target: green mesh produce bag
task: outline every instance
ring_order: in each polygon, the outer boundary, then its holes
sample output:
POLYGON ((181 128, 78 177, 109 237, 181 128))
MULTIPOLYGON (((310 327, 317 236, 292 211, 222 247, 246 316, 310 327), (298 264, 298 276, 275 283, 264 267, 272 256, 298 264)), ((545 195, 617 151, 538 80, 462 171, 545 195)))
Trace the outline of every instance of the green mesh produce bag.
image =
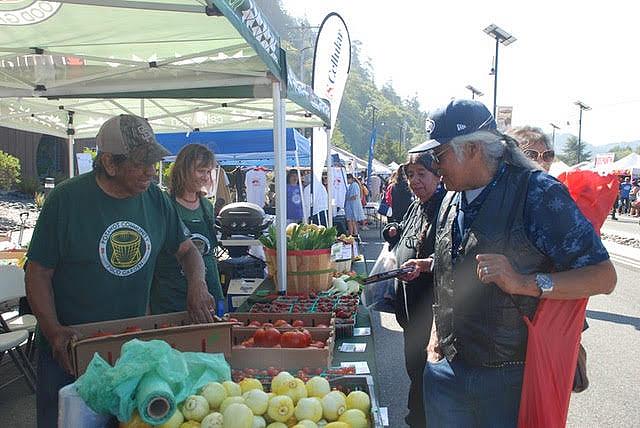
POLYGON ((190 395, 195 393, 207 383, 215 381, 220 382, 231 379, 231 370, 223 354, 211 354, 177 351, 161 340, 143 341, 133 339, 122 346, 121 355, 113 368, 96 353, 86 371, 75 383, 79 394, 91 409, 98 413, 115 415, 120 421, 128 421, 136 408, 145 422, 156 425, 166 422, 173 414, 178 404, 190 395), (154 409, 154 403, 164 403, 167 407, 161 416, 154 409))

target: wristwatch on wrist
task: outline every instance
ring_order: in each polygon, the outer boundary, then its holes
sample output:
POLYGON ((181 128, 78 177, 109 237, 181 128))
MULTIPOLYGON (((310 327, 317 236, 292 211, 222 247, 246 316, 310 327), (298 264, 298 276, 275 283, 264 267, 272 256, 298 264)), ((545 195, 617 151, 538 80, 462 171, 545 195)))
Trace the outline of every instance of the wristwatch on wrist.
POLYGON ((550 274, 542 273, 538 273, 540 274, 536 274, 536 284, 540 292, 539 297, 546 295, 553 291, 554 286, 553 281, 550 274))

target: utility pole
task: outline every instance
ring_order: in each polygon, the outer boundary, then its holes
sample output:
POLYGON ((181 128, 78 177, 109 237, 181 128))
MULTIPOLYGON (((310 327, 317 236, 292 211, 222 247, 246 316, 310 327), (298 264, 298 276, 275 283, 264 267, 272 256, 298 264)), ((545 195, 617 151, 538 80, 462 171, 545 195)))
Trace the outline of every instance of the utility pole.
POLYGON ((502 43, 505 47, 511 44, 517 40, 514 36, 508 33, 504 30, 494 24, 492 24, 485 28, 484 32, 490 36, 495 39, 495 58, 493 71, 494 79, 494 90, 493 113, 494 118, 496 117, 497 95, 498 73, 498 62, 499 44, 502 43))
POLYGON ((472 92, 472 100, 475 99, 475 95, 477 95, 480 97, 484 95, 485 94, 473 86, 471 85, 467 85, 465 88, 472 92))
POLYGON ((559 129, 561 128, 553 123, 550 123, 550 124, 552 128, 552 146, 555 150, 555 133, 557 129, 559 129))
POLYGON ((577 163, 581 163, 581 136, 582 118, 582 114, 583 110, 587 111, 592 109, 588 106, 579 100, 573 103, 579 107, 579 127, 578 140, 578 144, 577 163))

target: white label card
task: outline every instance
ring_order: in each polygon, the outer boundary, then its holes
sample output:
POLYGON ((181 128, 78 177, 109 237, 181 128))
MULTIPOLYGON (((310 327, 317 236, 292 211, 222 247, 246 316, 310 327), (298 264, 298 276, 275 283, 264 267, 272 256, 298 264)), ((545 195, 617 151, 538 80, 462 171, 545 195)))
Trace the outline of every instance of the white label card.
POLYGON ((339 351, 344 352, 365 352, 367 343, 342 343, 339 349, 339 351))
POLYGON ((369 327, 363 327, 361 328, 354 328, 353 336, 370 336, 371 334, 371 328, 369 327))
POLYGON ((341 363, 341 367, 354 367, 355 369, 355 374, 370 374, 370 370, 367 362, 365 361, 358 361, 356 362, 343 362, 341 363))

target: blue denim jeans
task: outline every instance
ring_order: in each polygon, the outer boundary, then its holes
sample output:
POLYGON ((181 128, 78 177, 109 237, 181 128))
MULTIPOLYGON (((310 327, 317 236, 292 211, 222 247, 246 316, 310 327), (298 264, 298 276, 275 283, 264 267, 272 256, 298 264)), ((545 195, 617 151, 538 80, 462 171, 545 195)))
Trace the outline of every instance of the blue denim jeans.
POLYGON ((57 428, 58 406, 58 392, 60 388, 71 383, 75 380, 73 376, 67 373, 53 358, 50 348, 45 345, 38 348, 36 405, 37 409, 37 424, 38 428, 57 428))
POLYGON ((472 367, 457 359, 451 362, 444 359, 436 363, 427 363, 423 375, 424 385, 425 412, 428 426, 437 427, 476 427, 509 428, 517 426, 524 365, 512 365, 500 368, 472 367))

